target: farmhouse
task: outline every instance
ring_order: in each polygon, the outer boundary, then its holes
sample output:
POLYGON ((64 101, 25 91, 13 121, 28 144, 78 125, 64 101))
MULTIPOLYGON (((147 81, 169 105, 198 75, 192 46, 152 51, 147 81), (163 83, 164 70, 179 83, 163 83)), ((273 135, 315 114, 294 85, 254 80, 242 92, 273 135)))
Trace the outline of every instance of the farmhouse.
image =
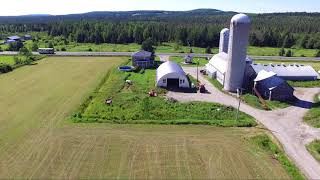
POLYGON ((264 70, 261 70, 258 74, 254 81, 254 88, 256 88, 261 95, 263 97, 270 100, 285 101, 286 101, 290 100, 294 98, 294 93, 293 95, 294 90, 286 81, 279 77, 278 77, 276 73, 272 72, 268 72, 264 70))
POLYGON ((181 66, 176 63, 171 61, 167 61, 159 66, 156 73, 156 84, 158 87, 171 88, 190 88, 190 83, 188 78, 183 70, 181 66))
POLYGON ((11 37, 7 37, 5 43, 8 44, 19 41, 21 41, 21 37, 17 36, 9 36, 11 37))
POLYGON ((132 64, 134 67, 149 68, 153 68, 154 66, 154 61, 152 53, 147 51, 141 50, 132 54, 132 64))

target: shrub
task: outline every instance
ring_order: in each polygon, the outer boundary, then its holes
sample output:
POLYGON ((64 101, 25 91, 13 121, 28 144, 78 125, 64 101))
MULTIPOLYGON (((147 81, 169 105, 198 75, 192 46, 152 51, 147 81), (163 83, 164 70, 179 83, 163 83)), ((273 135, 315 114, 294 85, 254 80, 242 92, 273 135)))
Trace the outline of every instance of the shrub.
POLYGON ((209 46, 205 49, 205 53, 208 54, 212 54, 211 48, 209 46))
POLYGON ((24 63, 23 62, 21 59, 16 56, 14 56, 14 61, 16 66, 17 65, 24 63))
POLYGON ((66 51, 66 49, 67 48, 63 47, 62 46, 61 51, 66 51))
POLYGON ((29 51, 30 50, 25 47, 21 47, 23 48, 20 48, 19 53, 20 54, 24 56, 30 56, 33 54, 29 51))
POLYGON ((12 66, 11 66, 7 64, 0 64, 0 73, 5 73, 9 72, 13 70, 12 66))
POLYGON ((285 49, 283 48, 281 48, 279 52, 279 56, 284 56, 286 53, 285 49))
POLYGON ((38 49, 39 48, 37 43, 35 42, 33 42, 32 46, 31 50, 32 48, 32 51, 37 51, 38 49))

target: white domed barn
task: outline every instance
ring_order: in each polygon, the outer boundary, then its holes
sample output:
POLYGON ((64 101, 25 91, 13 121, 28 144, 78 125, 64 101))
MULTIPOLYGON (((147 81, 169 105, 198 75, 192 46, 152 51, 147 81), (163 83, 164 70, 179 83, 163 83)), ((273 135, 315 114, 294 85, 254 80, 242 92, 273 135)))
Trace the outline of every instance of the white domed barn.
POLYGON ((156 84, 158 87, 173 88, 190 88, 190 84, 189 80, 187 76, 183 70, 181 66, 176 63, 171 61, 167 61, 159 66, 157 70, 156 79, 156 84))

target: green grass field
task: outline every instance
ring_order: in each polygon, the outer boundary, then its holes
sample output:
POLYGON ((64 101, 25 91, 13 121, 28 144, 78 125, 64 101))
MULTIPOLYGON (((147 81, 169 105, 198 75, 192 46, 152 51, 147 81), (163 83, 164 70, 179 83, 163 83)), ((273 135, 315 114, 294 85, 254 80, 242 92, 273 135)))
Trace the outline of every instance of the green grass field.
POLYGON ((181 65, 181 66, 192 67, 196 67, 197 65, 197 63, 199 63, 199 67, 201 67, 205 66, 208 62, 209 61, 205 58, 194 58, 193 60, 193 64, 184 64, 183 61, 184 63, 184 58, 182 57, 170 57, 170 61, 173 61, 181 65))
POLYGON ((315 96, 314 101, 315 102, 312 109, 305 115, 304 120, 305 122, 314 127, 319 128, 320 128, 320 94, 319 94, 315 96))
POLYGON ((253 143, 251 138, 265 133, 259 128, 220 128, 209 126, 131 125, 71 123, 68 118, 71 114, 99 84, 109 69, 114 66, 124 61, 120 58, 73 58, 48 58, 33 66, 22 67, 11 73, 0 75, 0 109, 5 110, 0 117, 0 179, 105 179, 109 178, 130 179, 196 179, 290 179, 288 173, 267 149, 263 149, 259 144, 253 143))
POLYGON ((312 142, 307 145, 306 147, 310 153, 314 156, 314 158, 320 162, 320 140, 316 140, 312 142))
MULTIPOLYGON (((93 43, 81 43, 69 42, 67 45, 58 37, 53 38, 48 36, 44 33, 40 33, 39 36, 42 37, 39 41, 38 44, 39 47, 47 47, 49 41, 53 42, 56 50, 61 51, 63 47, 68 51, 74 52, 83 51, 89 51, 90 48, 93 51, 100 52, 98 51, 107 52, 111 52, 115 51, 124 52, 134 52, 140 49, 141 45, 135 43, 129 44, 110 44, 106 43, 97 45, 93 43)), ((248 54, 255 56, 278 56, 279 54, 280 48, 265 47, 261 47, 249 46, 248 49, 248 54)), ((178 46, 173 43, 163 43, 156 47, 156 52, 181 52, 186 53, 190 52, 190 47, 184 46, 178 46)), ((318 51, 315 49, 309 49, 289 48, 285 48, 286 51, 290 49, 293 53, 293 56, 298 57, 303 57, 301 56, 310 57, 314 57, 318 51)), ((205 48, 191 47, 194 53, 205 53, 205 48)), ((31 50, 32 41, 28 41, 24 44, 31 50)), ((218 48, 216 47, 211 50, 215 55, 218 51, 218 48)), ((3 50, 4 50, 9 46, 5 45, 0 45, 3 50)), ((38 33, 29 33, 34 36, 38 33)))
POLYGON ((239 117, 239 121, 235 121, 236 111, 233 107, 227 107, 212 103, 199 103, 201 102, 183 103, 173 102, 165 100, 165 95, 166 91, 163 89, 155 87, 156 70, 146 70, 136 73, 128 73, 120 72, 116 69, 115 69, 109 73, 105 83, 101 87, 98 91, 94 93, 73 118, 75 122, 97 122, 116 123, 143 124, 147 123, 156 124, 203 124, 228 127, 233 126, 255 126, 256 124, 253 118, 241 112, 239 117), (151 89, 155 89, 158 93, 158 97, 148 97, 148 93, 151 89), (113 105, 106 105, 105 100, 112 97, 113 105), (134 85, 129 85, 124 82, 127 80, 131 80, 134 85))

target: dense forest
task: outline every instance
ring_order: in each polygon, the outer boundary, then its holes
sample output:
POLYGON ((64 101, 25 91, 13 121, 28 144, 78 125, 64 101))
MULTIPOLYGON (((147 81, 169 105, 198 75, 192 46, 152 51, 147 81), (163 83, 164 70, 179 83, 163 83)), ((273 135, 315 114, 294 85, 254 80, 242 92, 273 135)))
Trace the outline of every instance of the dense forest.
MULTIPOLYGON (((211 9, 200 9, 191 11, 141 11, 119 12, 94 12, 90 13, 59 16, 48 16, 50 15, 36 16, 0 17, 0 38, 5 38, 8 34, 26 32, 46 32, 51 36, 61 36, 66 42, 91 43, 137 43, 141 44, 145 39, 151 39, 155 44, 159 44, 163 42, 175 42, 185 46, 210 47, 217 47, 219 40, 219 33, 222 28, 228 27, 231 18, 236 12, 227 12, 211 9)), ((320 49, 320 13, 274 13, 272 14, 249 14, 252 21, 252 25, 250 37, 250 44, 254 46, 283 47, 287 48, 292 47, 314 49, 320 49)))

